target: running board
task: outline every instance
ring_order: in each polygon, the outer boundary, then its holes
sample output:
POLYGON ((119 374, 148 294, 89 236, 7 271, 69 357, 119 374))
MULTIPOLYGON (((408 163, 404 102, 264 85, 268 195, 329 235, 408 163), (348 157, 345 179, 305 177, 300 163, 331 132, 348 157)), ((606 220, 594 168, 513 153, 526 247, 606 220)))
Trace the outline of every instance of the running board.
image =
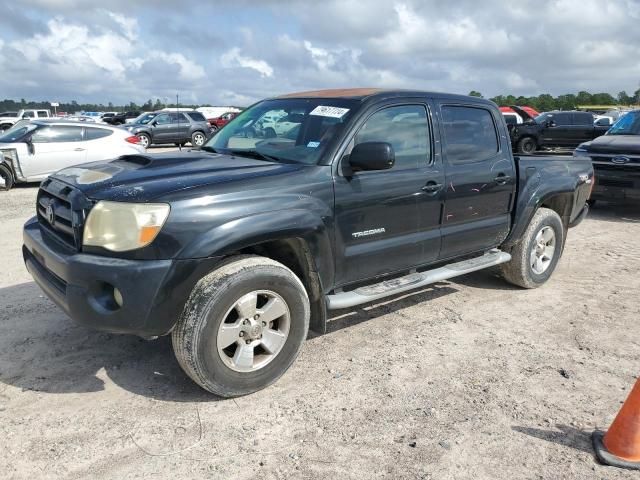
POLYGON ((442 267, 428 271, 411 273, 405 276, 388 280, 375 284, 361 287, 351 291, 332 294, 327 296, 327 308, 331 310, 347 308, 366 303, 434 283, 511 261, 511 255, 497 249, 493 249, 481 256, 474 258, 446 265, 442 267))

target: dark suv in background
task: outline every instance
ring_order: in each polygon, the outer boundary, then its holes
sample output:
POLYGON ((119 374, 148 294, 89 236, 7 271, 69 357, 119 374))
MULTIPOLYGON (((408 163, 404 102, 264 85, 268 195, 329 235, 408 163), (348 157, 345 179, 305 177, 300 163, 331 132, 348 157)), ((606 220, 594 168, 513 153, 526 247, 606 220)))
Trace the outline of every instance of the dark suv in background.
POLYGON ((145 147, 154 144, 165 144, 174 143, 180 147, 189 142, 195 147, 201 147, 211 134, 211 127, 202 113, 195 111, 180 112, 160 111, 143 115, 135 122, 125 126, 125 128, 140 139, 140 144, 145 147))
POLYGON ((515 106, 510 107, 524 119, 524 124, 510 125, 509 129, 513 150, 524 154, 530 154, 542 147, 549 148, 563 147, 568 148, 574 148, 584 142, 592 140, 606 133, 609 126, 594 126, 594 115, 590 112, 574 111, 558 111, 544 112, 534 118, 522 109, 515 106))
POLYGON ((112 116, 106 116, 102 118, 103 121, 112 125, 121 125, 126 123, 136 118, 141 115, 141 111, 127 111, 129 112, 124 112, 116 114, 112 116))

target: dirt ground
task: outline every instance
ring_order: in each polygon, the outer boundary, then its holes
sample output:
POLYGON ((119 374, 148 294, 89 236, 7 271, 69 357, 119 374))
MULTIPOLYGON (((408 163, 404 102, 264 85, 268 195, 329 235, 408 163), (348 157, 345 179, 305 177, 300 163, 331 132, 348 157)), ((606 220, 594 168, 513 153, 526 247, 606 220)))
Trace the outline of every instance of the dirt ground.
POLYGON ((133 337, 97 333, 76 325, 45 297, 24 269, 21 257, 21 226, 34 211, 36 187, 32 185, 0 193, 0 477, 4 479, 84 478, 113 479, 154 478, 266 478, 581 479, 638 478, 635 473, 598 465, 593 455, 589 434, 596 428, 607 429, 638 375, 640 352, 638 332, 640 279, 640 208, 599 205, 582 225, 570 231, 565 253, 551 282, 533 292, 514 289, 489 272, 481 272, 370 306, 333 315, 328 335, 309 339, 293 367, 275 386, 236 400, 220 400, 199 389, 180 371, 167 338, 149 342, 133 337))

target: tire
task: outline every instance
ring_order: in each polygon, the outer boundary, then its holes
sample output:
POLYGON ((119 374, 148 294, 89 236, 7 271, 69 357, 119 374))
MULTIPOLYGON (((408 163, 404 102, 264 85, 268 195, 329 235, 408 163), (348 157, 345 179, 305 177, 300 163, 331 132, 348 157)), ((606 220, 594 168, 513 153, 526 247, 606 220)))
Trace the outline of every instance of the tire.
POLYGON ((536 212, 521 239, 513 248, 511 252, 512 258, 509 262, 501 265, 502 275, 508 282, 521 287, 529 289, 540 287, 550 278, 562 254, 566 233, 560 217, 555 211, 547 208, 540 208, 536 212), (550 253, 550 246, 553 246, 553 253, 550 253), (548 240, 553 237, 552 242, 548 240))
POLYGON ((3 182, 0 183, 0 190, 8 191, 13 187, 15 183, 15 179, 11 170, 8 166, 4 164, 0 164, 0 177, 2 178, 3 182))
POLYGON ((192 134, 191 141, 191 143, 193 147, 200 147, 204 144, 206 140, 206 136, 203 132, 199 131, 197 131, 192 134))
POLYGON ((531 137, 524 137, 518 141, 517 148, 517 152, 528 155, 534 153, 537 149, 537 144, 535 140, 531 137))
POLYGON ((140 145, 144 147, 144 148, 148 148, 151 144, 151 136, 145 133, 138 133, 136 136, 138 137, 140 141, 140 145))
POLYGON ((593 207, 595 204, 596 206, 597 200, 593 199, 589 199, 588 201, 587 199, 587 205, 588 203, 589 207, 593 207))
POLYGON ((310 313, 309 299, 301 281, 293 272, 283 265, 268 258, 256 256, 235 256, 226 261, 218 268, 204 277, 196 284, 172 333, 173 348, 178 361, 185 373, 204 389, 222 397, 234 397, 248 394, 264 388, 273 383, 284 374, 296 358, 308 332, 310 313), (279 340, 279 349, 272 348, 273 354, 265 347, 274 337, 279 340), (258 317, 248 318, 257 311, 266 319, 267 325, 258 317), (253 352, 250 358, 238 354, 239 350, 245 353, 247 348, 253 352), (274 320, 269 320, 280 312, 285 312, 274 320), (241 312, 238 305, 244 305, 241 312))
POLYGON ((7 130, 13 126, 12 124, 0 124, 0 131, 3 131, 7 130))

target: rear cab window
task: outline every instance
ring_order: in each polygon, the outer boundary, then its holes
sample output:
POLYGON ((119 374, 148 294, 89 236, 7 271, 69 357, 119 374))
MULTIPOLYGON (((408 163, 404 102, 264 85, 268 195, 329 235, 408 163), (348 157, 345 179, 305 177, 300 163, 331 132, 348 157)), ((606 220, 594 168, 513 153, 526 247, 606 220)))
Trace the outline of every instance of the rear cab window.
POLYGON ((484 161, 494 157, 499 151, 498 133, 491 111, 480 106, 443 105, 441 109, 442 113, 442 123, 444 138, 446 142, 446 156, 449 163, 454 164, 464 164, 484 161))

